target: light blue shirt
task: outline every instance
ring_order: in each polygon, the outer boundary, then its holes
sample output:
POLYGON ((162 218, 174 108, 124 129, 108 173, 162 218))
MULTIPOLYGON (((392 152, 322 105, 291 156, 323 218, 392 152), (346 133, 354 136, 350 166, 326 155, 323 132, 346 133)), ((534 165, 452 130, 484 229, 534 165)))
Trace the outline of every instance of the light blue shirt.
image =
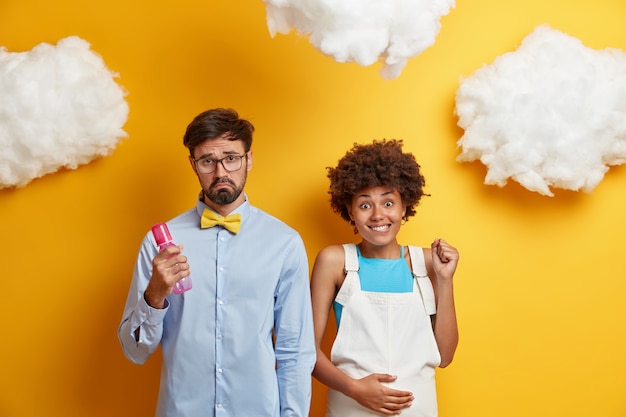
POLYGON ((147 305, 143 296, 152 272, 152 260, 158 252, 151 232, 142 241, 118 335, 125 354, 131 361, 142 365, 161 343, 162 359, 161 381, 156 417, 267 417, 308 416, 311 397, 311 374, 316 359, 308 275, 308 262, 303 242, 298 233, 279 220, 252 206, 247 201, 234 212, 242 215, 241 230, 235 235, 220 226, 200 229, 200 216, 207 206, 199 200, 196 207, 167 222, 174 242, 184 246, 183 253, 188 259, 191 273, 192 289, 180 295, 167 296, 165 309, 156 309, 147 305), (134 338, 137 327, 140 332, 138 341, 134 338))

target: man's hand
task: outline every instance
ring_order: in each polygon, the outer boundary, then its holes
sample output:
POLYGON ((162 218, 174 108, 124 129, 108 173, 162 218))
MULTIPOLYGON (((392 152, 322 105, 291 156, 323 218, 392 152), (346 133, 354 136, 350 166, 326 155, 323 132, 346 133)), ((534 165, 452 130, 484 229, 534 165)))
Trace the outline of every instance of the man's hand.
POLYGON ((185 256, 181 254, 183 248, 181 244, 178 246, 171 246, 166 248, 157 254, 152 262, 152 276, 144 294, 146 302, 153 308, 164 308, 165 298, 171 293, 176 282, 190 275, 189 265, 185 256))

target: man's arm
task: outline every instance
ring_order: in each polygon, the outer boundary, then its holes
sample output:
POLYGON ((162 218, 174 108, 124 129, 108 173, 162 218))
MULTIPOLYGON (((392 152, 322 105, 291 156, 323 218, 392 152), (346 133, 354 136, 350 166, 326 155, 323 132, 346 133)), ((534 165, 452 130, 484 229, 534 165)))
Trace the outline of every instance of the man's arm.
POLYGON ((281 409, 281 417, 307 417, 310 409, 311 393, 311 373, 316 361, 316 352, 314 340, 310 293, 308 274, 308 261, 302 240, 297 236, 289 246, 291 251, 286 252, 282 275, 277 289, 275 305, 275 326, 276 338, 275 349, 277 361, 277 371, 281 409))
POLYGON ((118 329, 118 337, 122 346, 124 353, 128 359, 137 364, 143 364, 156 349, 161 339, 163 328, 163 320, 169 306, 166 299, 164 309, 153 308, 146 302, 144 294, 150 280, 152 269, 152 259, 156 254, 156 250, 147 238, 143 242, 136 263, 121 323, 118 329))

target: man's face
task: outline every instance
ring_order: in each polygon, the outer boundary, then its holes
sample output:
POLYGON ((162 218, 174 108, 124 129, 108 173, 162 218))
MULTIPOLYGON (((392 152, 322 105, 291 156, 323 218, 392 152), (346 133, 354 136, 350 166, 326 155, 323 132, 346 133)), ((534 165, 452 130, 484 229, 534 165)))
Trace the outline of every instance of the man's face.
POLYGON ((195 148, 193 157, 190 156, 190 161, 195 172, 199 179, 204 195, 204 202, 217 212, 224 215, 229 213, 245 201, 243 190, 246 182, 247 172, 251 169, 252 157, 252 151, 245 154, 242 140, 233 141, 222 137, 214 139, 208 139, 195 148), (232 168, 238 166, 241 161, 241 167, 237 169, 232 168), (209 173, 205 171, 215 170, 209 173))

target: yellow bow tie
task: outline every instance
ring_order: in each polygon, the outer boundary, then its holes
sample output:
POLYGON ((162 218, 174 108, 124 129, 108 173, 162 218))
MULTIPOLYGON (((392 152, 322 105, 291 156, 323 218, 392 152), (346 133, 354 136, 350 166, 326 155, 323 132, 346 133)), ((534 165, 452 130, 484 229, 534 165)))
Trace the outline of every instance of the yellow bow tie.
POLYGON ((201 219, 201 228, 209 228, 217 225, 221 225, 232 233, 237 234, 240 228, 241 224, 241 214, 236 214, 224 216, 220 216, 214 212, 208 209, 204 209, 201 219))

